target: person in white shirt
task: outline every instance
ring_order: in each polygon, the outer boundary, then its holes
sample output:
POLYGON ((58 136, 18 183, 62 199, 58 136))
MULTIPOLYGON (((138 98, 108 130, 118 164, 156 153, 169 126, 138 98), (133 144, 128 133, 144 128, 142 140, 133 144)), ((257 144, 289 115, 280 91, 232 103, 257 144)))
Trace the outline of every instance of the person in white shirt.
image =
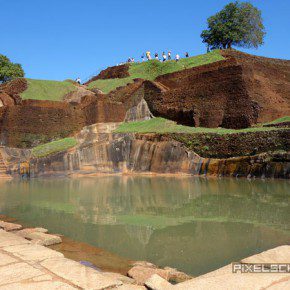
POLYGON ((76 80, 77 83, 80 84, 81 84, 81 79, 78 77, 76 80))
POLYGON ((180 59, 179 53, 178 55, 177 53, 175 58, 176 62, 178 62, 180 59))
POLYGON ((164 51, 162 54, 163 63, 164 62, 165 62, 167 58, 166 54, 165 53, 164 51))

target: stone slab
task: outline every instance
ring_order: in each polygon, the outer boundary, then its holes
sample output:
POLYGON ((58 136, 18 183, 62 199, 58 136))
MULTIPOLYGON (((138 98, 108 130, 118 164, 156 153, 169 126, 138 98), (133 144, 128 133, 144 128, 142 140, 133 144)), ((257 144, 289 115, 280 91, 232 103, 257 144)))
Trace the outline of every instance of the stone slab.
POLYGON ((285 281, 282 280, 273 284, 268 288, 266 289, 269 290, 283 290, 290 289, 290 278, 285 281))
MULTIPOLYGON (((233 290, 231 289, 240 290, 248 289, 249 290, 267 289, 276 285, 277 289, 285 289, 280 287, 279 284, 290 279, 290 273, 273 273, 269 274, 265 273, 236 273, 232 273, 232 266, 231 264, 217 270, 179 284, 175 286, 175 289, 196 289, 201 290, 206 289, 216 289, 233 290)), ((269 250, 242 260, 243 263, 290 263, 290 246, 281 246, 276 248, 269 250)))
POLYGON ((11 231, 18 230, 22 229, 22 226, 18 224, 11 223, 2 221, 0 219, 0 228, 2 228, 6 231, 11 231))
POLYGON ((24 237, 32 241, 32 243, 39 244, 39 245, 48 246, 60 243, 62 242, 62 239, 58 236, 44 233, 35 231, 36 232, 27 233, 24 237))
POLYGON ((160 275, 154 274, 145 282, 145 284, 149 289, 156 290, 167 290, 173 289, 174 286, 166 280, 159 276, 160 275))
POLYGON ((109 278, 116 280, 118 280, 126 284, 134 284, 135 282, 135 280, 127 276, 125 276, 119 273, 109 272, 101 272, 102 274, 103 275, 109 278))
POLYGON ((0 266, 4 266, 9 264, 17 262, 17 260, 6 254, 0 253, 0 266))
POLYGON ((46 233, 48 232, 48 230, 44 228, 27 228, 20 230, 14 233, 17 235, 24 237, 28 234, 33 232, 37 232, 46 233))
MULTIPOLYGON (((20 282, 24 280, 30 279, 44 274, 42 271, 31 266, 26 263, 22 262, 19 263, 11 264, 0 268, 1 270, 0 286, 7 285, 5 284, 20 282)), ((18 288, 13 288, 16 289, 18 288)))
POLYGON ((75 285, 85 289, 97 290, 100 289, 112 288, 119 285, 122 285, 122 282, 118 281, 119 280, 112 279, 103 275, 99 272, 89 267, 87 267, 77 262, 64 258, 54 258, 52 259, 47 259, 40 263, 42 266, 58 276, 71 282, 75 285))
POLYGON ((7 285, 0 287, 1 290, 66 290, 79 289, 71 286, 71 285, 58 281, 45 281, 43 282, 31 282, 15 283, 7 285))
POLYGON ((7 232, 3 230, 0 230, 0 248, 5 247, 13 246, 16 245, 29 244, 31 243, 27 240, 12 233, 7 232))
POLYGON ((260 253, 249 257, 242 260, 241 262, 246 263, 290 263, 290 246, 286 245, 282 246, 281 246, 265 251, 260 253))
POLYGON ((119 286, 113 289, 120 290, 146 290, 148 289, 144 286, 136 285, 129 284, 126 284, 119 286))
POLYGON ((46 259, 52 258, 63 257, 63 254, 40 245, 30 244, 25 244, 21 245, 17 245, 3 248, 4 251, 11 253, 15 256, 25 261, 42 261, 46 259))
POLYGON ((50 275, 46 274, 44 275, 38 276, 32 279, 34 282, 50 281, 54 278, 50 275))

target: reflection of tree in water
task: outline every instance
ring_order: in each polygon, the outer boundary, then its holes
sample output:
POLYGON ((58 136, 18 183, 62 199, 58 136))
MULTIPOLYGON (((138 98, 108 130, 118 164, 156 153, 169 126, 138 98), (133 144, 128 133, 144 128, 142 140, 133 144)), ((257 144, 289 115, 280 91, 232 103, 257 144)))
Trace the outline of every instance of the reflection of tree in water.
POLYGON ((126 225, 125 228, 126 233, 134 240, 137 239, 142 245, 143 246, 147 245, 149 243, 151 235, 153 234, 154 230, 151 226, 133 225, 126 225))
POLYGON ((73 180, 70 184, 70 190, 74 193, 70 199, 75 205, 78 213, 85 222, 104 224, 131 224, 135 217, 148 216, 147 225, 152 225, 150 220, 154 217, 166 217, 162 219, 156 219, 156 223, 160 221, 158 228, 198 219, 206 220, 244 222, 269 225, 286 230, 290 218, 289 195, 287 195, 287 181, 255 181, 227 179, 175 178, 106 177, 99 179, 87 179, 73 180), (122 215, 131 216, 126 221, 122 220, 122 215), (76 189, 81 191, 81 194, 74 192, 76 189), (175 223, 172 219, 176 219, 175 223))
POLYGON ((264 181, 260 180, 249 181, 245 179, 222 179, 153 177, 108 177, 69 179, 35 180, 30 182, 10 183, 1 187, 0 200, 0 207, 4 208, 13 202, 22 206, 27 205, 33 207, 48 208, 52 211, 63 211, 72 213, 86 223, 101 224, 132 224, 135 217, 143 216, 143 225, 152 225, 152 217, 156 217, 156 222, 154 228, 158 228, 198 219, 220 221, 234 221, 270 225, 287 230, 288 220, 290 220, 290 207, 288 189, 289 181, 273 180, 264 181), (129 217, 124 220, 123 216, 129 217))

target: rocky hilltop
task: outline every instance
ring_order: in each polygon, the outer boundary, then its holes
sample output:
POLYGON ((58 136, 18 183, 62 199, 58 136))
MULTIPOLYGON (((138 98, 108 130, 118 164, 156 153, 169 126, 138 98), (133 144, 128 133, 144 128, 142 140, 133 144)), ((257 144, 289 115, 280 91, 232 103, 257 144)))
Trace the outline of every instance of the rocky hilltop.
POLYGON ((19 175, 35 177, 45 175, 63 175, 109 173, 181 173, 201 175, 290 178, 289 132, 290 112, 290 61, 258 57, 235 51, 226 50, 186 59, 161 63, 155 60, 137 64, 128 64, 107 68, 84 85, 79 85, 71 81, 48 83, 35 80, 18 79, 0 86, 0 155, 1 175, 15 176, 19 175), (46 90, 40 90, 41 86, 46 86, 46 90))

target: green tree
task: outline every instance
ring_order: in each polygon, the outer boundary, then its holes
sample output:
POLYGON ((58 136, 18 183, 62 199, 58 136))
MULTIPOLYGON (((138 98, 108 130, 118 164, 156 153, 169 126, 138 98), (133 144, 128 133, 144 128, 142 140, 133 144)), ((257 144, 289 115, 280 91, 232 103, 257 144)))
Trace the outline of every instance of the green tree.
POLYGON ((0 55, 0 83, 3 82, 5 82, 14 78, 20 77, 24 77, 24 72, 21 65, 16 63, 12 63, 9 58, 1 54, 0 55))
POLYGON ((265 30, 261 15, 261 11, 248 2, 242 2, 236 1, 226 5, 221 11, 212 16, 207 19, 208 29, 202 31, 201 36, 203 42, 207 44, 210 49, 215 49, 219 48, 222 49, 231 48, 232 46, 249 48, 253 47, 256 48, 260 45, 262 45, 265 34, 265 30))

